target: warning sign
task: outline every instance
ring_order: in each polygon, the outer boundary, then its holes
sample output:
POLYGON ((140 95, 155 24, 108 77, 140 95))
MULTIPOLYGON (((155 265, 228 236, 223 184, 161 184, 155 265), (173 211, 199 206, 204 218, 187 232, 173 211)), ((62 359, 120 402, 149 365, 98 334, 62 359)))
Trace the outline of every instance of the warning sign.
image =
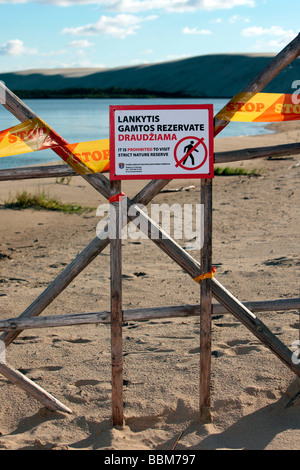
POLYGON ((212 178, 214 173, 213 168, 213 106, 209 104, 200 105, 120 106, 110 106, 110 176, 112 180, 139 179, 165 179, 188 178, 212 178))

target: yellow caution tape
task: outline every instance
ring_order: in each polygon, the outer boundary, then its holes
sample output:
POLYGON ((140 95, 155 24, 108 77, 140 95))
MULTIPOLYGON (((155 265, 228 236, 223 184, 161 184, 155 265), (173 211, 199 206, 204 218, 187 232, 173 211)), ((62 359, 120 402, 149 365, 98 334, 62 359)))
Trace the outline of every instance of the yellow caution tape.
POLYGON ((215 117, 215 119, 231 121, 250 122, 272 122, 298 120, 300 119, 300 105, 298 101, 297 95, 293 94, 261 93, 254 93, 247 92, 243 93, 240 93, 230 100, 215 117))
POLYGON ((198 277, 194 278, 194 281, 198 283, 202 280, 212 278, 214 277, 214 273, 216 272, 216 268, 214 267, 213 266, 212 270, 204 274, 199 275, 198 277))
POLYGON ((39 118, 35 118, 0 132, 0 157, 4 157, 47 149, 53 149, 56 154, 60 156, 63 160, 80 174, 104 172, 109 170, 109 139, 98 140, 72 144, 67 144, 64 139, 39 118))

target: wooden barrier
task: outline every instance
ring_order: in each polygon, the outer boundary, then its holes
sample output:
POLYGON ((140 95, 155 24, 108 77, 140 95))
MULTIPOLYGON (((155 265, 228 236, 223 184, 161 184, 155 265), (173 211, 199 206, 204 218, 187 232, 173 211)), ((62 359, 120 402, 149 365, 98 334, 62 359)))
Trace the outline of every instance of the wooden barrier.
MULTIPOLYGON (((110 242, 112 246, 111 253, 111 311, 104 321, 111 321, 112 361, 112 419, 115 426, 123 423, 122 384, 122 320, 121 269, 121 260, 120 241, 97 238, 82 251, 48 287, 23 313, 17 320, 3 320, 9 323, 2 329, 6 332, 0 337, 7 347, 20 333, 23 326, 38 319, 31 318, 38 316, 69 284, 110 242)), ((200 357, 200 419, 205 422, 210 420, 210 368, 211 346, 211 324, 212 296, 216 298, 223 307, 232 314, 242 323, 287 366, 300 378, 300 366, 292 362, 292 353, 257 317, 252 310, 233 296, 219 281, 214 278, 201 283, 200 316, 201 326, 200 357)), ((203 181, 201 190, 206 216, 206 234, 205 247, 201 255, 201 265, 195 260, 158 226, 138 207, 137 203, 147 204, 170 180, 156 180, 149 183, 133 200, 127 199, 127 209, 133 208, 143 222, 140 226, 150 238, 154 230, 160 236, 152 241, 167 254, 194 279, 211 267, 211 181, 203 181)), ((286 66, 300 54, 300 34, 274 58, 265 69, 241 91, 259 92, 286 66)), ((18 372, 16 380, 13 369, 5 364, 0 364, 0 373, 20 386, 50 409, 58 409, 65 412, 72 412, 42 389, 18 372)), ((4 106, 21 121, 39 117, 10 91, 6 88, 6 101, 4 106)), ((121 189, 116 183, 110 183, 103 174, 92 174, 81 176, 107 199, 121 189)), ((300 153, 298 143, 291 146, 277 146, 281 148, 256 149, 232 152, 234 161, 238 160, 238 152, 244 152, 245 159, 263 156, 274 155, 273 151, 282 154, 300 153)), ((227 126, 229 122, 215 120, 215 136, 227 126)), ((74 315, 59 320, 69 324, 78 324, 74 315)), ((68 144, 59 134, 55 133, 58 145, 68 144)), ((225 152, 219 155, 220 160, 228 157, 225 152)), ((135 218, 128 215, 128 220, 135 222, 135 218)), ((26 177, 26 170, 23 169, 22 178, 26 177)), ((93 315, 94 320, 101 321, 98 313, 98 318, 93 315)), ((298 305, 299 299, 290 300, 298 305)), ((8 174, 6 169, 6 179, 11 179, 8 174)), ((45 319, 38 324, 45 324, 45 319)), ((28 176, 32 170, 27 170, 28 176)), ((175 310, 171 307, 173 314, 175 310)))

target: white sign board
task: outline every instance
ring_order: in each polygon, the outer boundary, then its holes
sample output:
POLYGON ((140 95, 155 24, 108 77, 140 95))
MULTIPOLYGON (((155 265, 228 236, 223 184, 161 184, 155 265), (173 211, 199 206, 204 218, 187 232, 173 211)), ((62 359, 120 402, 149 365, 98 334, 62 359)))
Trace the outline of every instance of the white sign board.
POLYGON ((213 106, 209 104, 200 105, 182 105, 110 106, 110 176, 112 180, 141 179, 213 178, 213 106))

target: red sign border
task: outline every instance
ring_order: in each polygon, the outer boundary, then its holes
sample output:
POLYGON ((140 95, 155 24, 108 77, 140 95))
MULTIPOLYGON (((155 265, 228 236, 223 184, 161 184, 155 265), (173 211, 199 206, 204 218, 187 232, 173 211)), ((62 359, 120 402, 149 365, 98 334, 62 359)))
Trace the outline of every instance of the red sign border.
POLYGON ((207 178, 208 179, 214 177, 214 154, 213 145, 214 141, 213 122, 213 104, 177 104, 173 105, 110 105, 109 110, 110 138, 110 180, 137 180, 170 179, 193 179, 198 178, 203 179, 207 178), (209 142, 208 143, 209 173, 206 174, 189 172, 189 174, 172 174, 124 175, 116 175, 115 154, 116 156, 115 141, 115 125, 114 112, 118 110, 124 111, 135 110, 174 110, 191 109, 204 109, 208 110, 208 120, 209 124, 208 135, 209 142))

